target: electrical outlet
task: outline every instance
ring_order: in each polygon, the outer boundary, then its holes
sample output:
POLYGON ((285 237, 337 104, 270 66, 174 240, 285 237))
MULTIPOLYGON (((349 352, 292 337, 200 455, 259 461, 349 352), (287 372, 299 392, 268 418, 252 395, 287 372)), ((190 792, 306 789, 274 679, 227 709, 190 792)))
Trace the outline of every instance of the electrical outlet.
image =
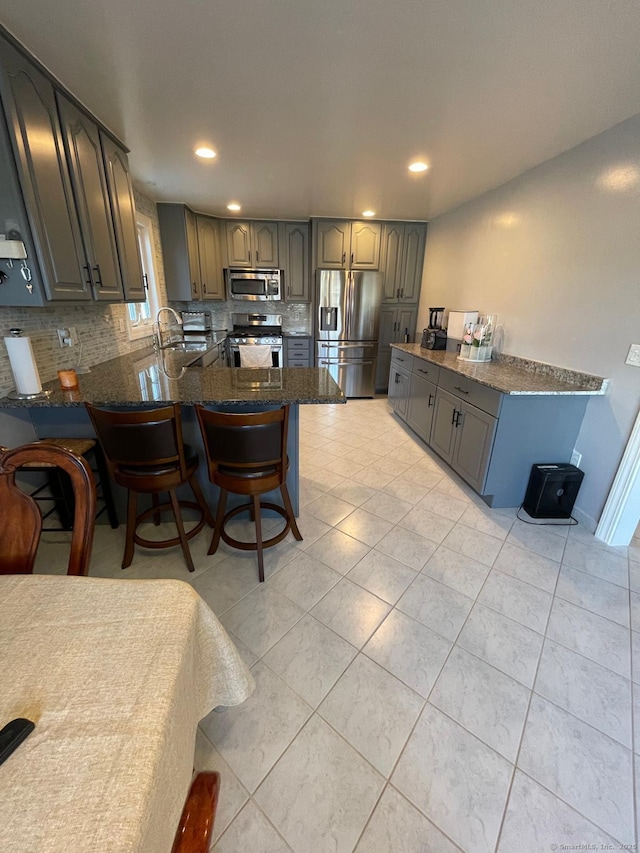
POLYGON ((578 451, 574 449, 574 450, 571 457, 571 464, 577 467, 579 467, 581 462, 582 456, 582 454, 578 452, 578 451))
POLYGON ((71 342, 69 330, 68 328, 64 328, 60 329, 57 329, 57 333, 60 347, 70 346, 71 342))
POLYGON ((634 366, 640 367, 640 344, 631 344, 626 361, 626 364, 634 366))

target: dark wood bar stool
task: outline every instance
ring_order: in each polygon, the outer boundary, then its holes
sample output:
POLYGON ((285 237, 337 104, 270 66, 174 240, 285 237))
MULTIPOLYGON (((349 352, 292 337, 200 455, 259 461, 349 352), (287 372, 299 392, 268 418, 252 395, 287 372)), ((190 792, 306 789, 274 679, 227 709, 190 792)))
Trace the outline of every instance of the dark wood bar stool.
MULTIPOLYGON (((47 480, 30 492, 30 496, 39 503, 53 504, 42 512, 43 522, 54 512, 59 516, 60 526, 42 526, 42 532, 56 532, 60 530, 71 530, 73 526, 74 512, 74 491, 68 474, 57 466, 40 462, 31 462, 22 466, 24 470, 46 474, 47 480)), ((97 504, 96 519, 106 510, 112 529, 117 529, 119 522, 103 453, 96 441, 89 438, 79 438, 64 437, 38 439, 38 444, 65 449, 77 456, 84 458, 89 464, 95 479, 97 494, 97 504)))
POLYGON ((289 405, 277 410, 245 414, 234 414, 210 411, 199 405, 195 406, 203 437, 209 476, 212 483, 220 488, 220 492, 213 536, 208 553, 214 554, 221 538, 230 546, 243 550, 256 550, 257 554, 260 582, 264 581, 263 549, 274 545, 283 540, 291 529, 298 542, 303 540, 297 526, 286 482, 288 466, 287 443, 289 405), (232 538, 224 528, 230 519, 248 510, 255 522, 256 542, 243 542, 232 538), (283 516, 286 522, 284 529, 274 537, 266 540, 262 539, 261 509, 273 510, 283 516), (250 501, 225 513, 228 492, 249 496, 250 501), (284 506, 260 500, 260 496, 279 487, 284 506))
POLYGON ((205 523, 214 526, 213 519, 196 478, 199 457, 193 449, 183 443, 180 404, 144 411, 106 411, 86 403, 87 408, 106 459, 109 471, 115 482, 128 490, 126 541, 122 569, 127 568, 132 563, 135 543, 147 548, 165 548, 181 545, 187 567, 192 573, 194 567, 187 541, 199 534, 205 523), (160 512, 172 510, 178 535, 170 539, 158 540, 146 539, 136 533, 138 525, 149 517, 153 517, 155 525, 160 523, 160 512), (201 516, 197 524, 186 534, 180 507, 198 509, 201 516), (190 485, 197 502, 178 500, 176 489, 186 483, 190 485), (137 514, 138 494, 151 494, 153 507, 137 514), (168 492, 169 502, 161 504, 159 498, 161 492, 168 492))

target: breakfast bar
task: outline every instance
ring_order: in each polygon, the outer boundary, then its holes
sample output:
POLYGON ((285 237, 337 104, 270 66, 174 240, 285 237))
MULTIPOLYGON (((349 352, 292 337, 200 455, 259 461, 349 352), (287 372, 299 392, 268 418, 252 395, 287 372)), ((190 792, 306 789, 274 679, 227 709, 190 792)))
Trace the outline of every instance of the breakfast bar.
MULTIPOLYGON (((263 411, 285 405, 290 405, 288 448, 289 470, 287 482, 294 510, 298 515, 299 497, 299 449, 299 404, 333 404, 346 402, 343 392, 324 368, 225 368, 188 366, 193 359, 193 352, 174 350, 155 352, 150 346, 95 366, 90 373, 79 375, 79 390, 62 391, 56 380, 43 386, 51 395, 39 400, 14 400, 6 397, 0 401, 0 444, 18 445, 45 437, 93 437, 93 430, 84 404, 88 402, 100 407, 115 409, 132 408, 143 409, 175 403, 182 404, 183 433, 186 443, 201 449, 201 438, 193 406, 198 403, 213 409, 229 412, 263 411)), ((211 501, 217 500, 217 492, 202 475, 200 483, 211 501)), ((123 505, 124 496, 116 493, 116 501, 123 505)))

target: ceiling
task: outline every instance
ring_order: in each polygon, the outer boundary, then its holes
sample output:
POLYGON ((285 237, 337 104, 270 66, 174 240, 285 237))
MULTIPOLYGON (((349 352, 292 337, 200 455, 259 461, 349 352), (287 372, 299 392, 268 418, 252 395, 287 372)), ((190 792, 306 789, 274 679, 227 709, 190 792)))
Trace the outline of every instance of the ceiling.
POLYGON ((187 202, 197 210, 227 215, 227 202, 238 201, 247 217, 306 218, 312 215, 356 217, 369 207, 382 219, 430 219, 564 151, 640 111, 640 3, 634 0, 292 0, 27 0, 0 0, 0 20, 82 101, 129 146, 132 170, 138 187, 157 200, 187 202), (202 162, 192 154, 197 144, 208 144, 219 153, 214 161, 202 162), (431 165, 422 177, 409 174, 407 164, 418 157, 431 165))

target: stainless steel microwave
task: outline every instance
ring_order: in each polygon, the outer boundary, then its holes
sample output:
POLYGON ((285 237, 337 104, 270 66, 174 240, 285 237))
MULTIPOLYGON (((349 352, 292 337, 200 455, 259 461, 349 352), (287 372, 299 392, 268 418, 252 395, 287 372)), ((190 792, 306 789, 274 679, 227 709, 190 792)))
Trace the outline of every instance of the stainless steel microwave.
POLYGON ((237 300, 260 301, 278 301, 282 299, 283 277, 283 271, 278 269, 261 269, 227 268, 225 272, 228 299, 237 300))

